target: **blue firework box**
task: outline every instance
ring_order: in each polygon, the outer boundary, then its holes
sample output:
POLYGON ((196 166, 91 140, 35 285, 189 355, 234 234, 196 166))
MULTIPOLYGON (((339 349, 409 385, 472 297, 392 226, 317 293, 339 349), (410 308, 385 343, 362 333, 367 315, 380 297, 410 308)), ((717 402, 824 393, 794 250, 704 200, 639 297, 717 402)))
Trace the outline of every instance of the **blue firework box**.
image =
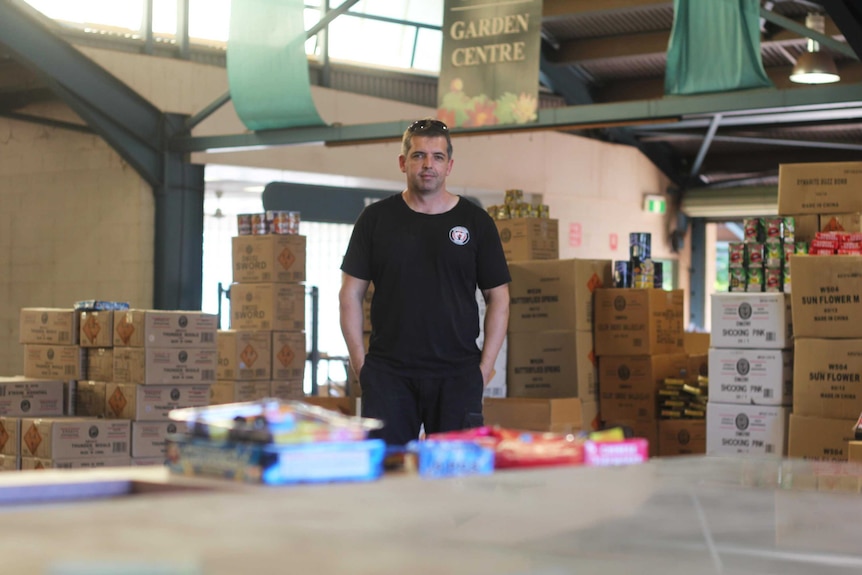
POLYGON ((382 476, 386 445, 381 439, 367 439, 367 431, 383 426, 379 420, 351 417, 297 401, 267 400, 173 410, 169 416, 180 424, 181 431, 168 437, 167 465, 172 472, 183 475, 220 478, 240 482, 276 485, 349 481, 371 481, 382 476))

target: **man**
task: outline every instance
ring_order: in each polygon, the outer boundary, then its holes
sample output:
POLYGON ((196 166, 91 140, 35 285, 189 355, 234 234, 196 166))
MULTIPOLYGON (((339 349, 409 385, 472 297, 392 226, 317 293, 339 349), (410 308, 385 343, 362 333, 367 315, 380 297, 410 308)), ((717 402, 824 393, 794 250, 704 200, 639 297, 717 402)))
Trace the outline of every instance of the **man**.
POLYGON ((418 437, 422 423, 427 434, 482 425, 482 393, 493 374, 493 367, 506 333, 509 310, 508 284, 511 280, 496 227, 488 214, 470 201, 446 191, 446 179, 453 167, 452 147, 448 126, 437 120, 425 119, 414 122, 404 133, 399 164, 408 184, 404 191, 368 206, 358 218, 342 265, 343 283, 340 293, 341 324, 352 366, 361 379, 363 416, 383 419, 384 427, 379 434, 389 445, 402 445, 418 437), (362 302, 371 281, 375 288, 371 308, 372 331, 367 355, 364 347, 362 302), (478 349, 479 322, 476 288, 481 290, 486 302, 483 350, 478 349))

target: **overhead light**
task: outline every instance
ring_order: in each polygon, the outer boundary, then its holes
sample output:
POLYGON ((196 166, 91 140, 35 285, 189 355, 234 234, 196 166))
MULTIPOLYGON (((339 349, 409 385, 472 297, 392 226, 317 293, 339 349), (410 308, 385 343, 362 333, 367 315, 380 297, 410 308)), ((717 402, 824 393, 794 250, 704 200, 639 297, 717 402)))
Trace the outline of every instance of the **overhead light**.
POLYGON ((689 190, 683 195, 680 208, 683 213, 691 218, 722 219, 736 219, 750 217, 761 217, 774 216, 778 213, 777 206, 777 186, 745 186, 745 187, 713 189, 699 189, 689 190))
POLYGON ((255 185, 253 186, 248 186, 243 188, 243 191, 251 193, 262 193, 266 187, 262 185, 255 185))
MULTIPOLYGON (((790 76, 790 80, 797 83, 816 84, 834 83, 840 80, 836 66, 831 56, 820 51, 819 41, 808 38, 807 43, 807 50, 798 59, 790 76)), ((806 27, 822 34, 825 33, 825 20, 823 15, 810 13, 806 18, 806 27)))

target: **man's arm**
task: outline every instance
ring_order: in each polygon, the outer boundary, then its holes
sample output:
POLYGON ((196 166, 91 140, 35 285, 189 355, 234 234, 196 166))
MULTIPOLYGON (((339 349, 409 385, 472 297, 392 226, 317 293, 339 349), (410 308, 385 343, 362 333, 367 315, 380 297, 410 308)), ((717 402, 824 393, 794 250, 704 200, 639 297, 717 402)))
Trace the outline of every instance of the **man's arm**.
POLYGON ((352 276, 343 272, 342 285, 339 293, 340 313, 340 322, 343 336, 347 345, 351 366, 358 377, 365 360, 365 349, 363 339, 363 301, 370 282, 352 276))
POLYGON ((483 381, 486 386, 492 377, 493 368, 498 354, 502 346, 507 330, 509 314, 509 289, 508 284, 504 284, 488 290, 481 290, 486 303, 486 310, 484 324, 484 342, 481 357, 480 366, 483 376, 483 381))

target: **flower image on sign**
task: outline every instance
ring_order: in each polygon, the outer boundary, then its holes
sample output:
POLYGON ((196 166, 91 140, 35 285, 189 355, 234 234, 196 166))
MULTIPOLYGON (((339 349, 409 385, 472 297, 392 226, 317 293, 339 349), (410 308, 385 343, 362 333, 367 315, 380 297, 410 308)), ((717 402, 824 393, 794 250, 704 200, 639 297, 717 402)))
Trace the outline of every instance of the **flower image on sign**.
POLYGON ((514 0, 503 2, 484 0, 447 0, 444 13, 442 57, 438 89, 438 118, 452 127, 476 127, 503 124, 525 124, 537 120, 542 0, 514 0))

